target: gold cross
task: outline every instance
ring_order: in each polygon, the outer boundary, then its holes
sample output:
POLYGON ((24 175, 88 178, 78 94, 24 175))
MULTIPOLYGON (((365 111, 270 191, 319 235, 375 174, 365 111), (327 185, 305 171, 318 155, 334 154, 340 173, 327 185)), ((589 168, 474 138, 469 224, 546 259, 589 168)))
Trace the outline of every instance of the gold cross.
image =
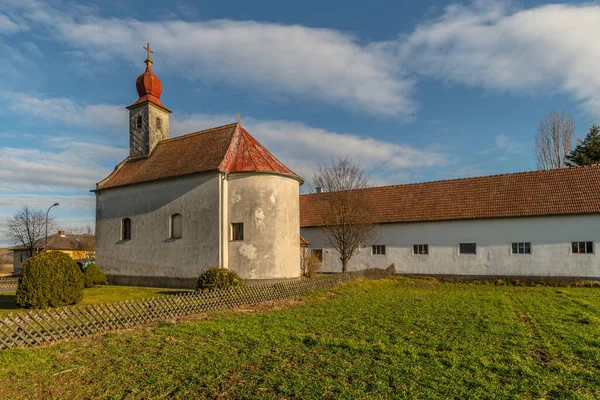
POLYGON ((148 42, 146 47, 142 47, 147 51, 147 58, 150 59, 151 57, 151 53, 153 53, 155 52, 151 50, 150 45, 148 42))
POLYGON ((238 111, 236 114, 238 120, 238 124, 240 122, 241 116, 240 112, 238 111))

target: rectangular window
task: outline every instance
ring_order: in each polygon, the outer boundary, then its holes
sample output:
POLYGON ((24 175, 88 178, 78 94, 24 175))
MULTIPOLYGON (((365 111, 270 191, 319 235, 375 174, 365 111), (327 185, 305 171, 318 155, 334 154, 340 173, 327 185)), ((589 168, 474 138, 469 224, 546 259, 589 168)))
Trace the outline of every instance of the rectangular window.
POLYGON ((130 240, 131 238, 131 219, 127 218, 122 219, 121 228, 121 240, 130 240))
POLYGON ((516 242, 512 243, 512 254, 531 254, 531 243, 529 242, 516 242))
POLYGON ((24 260, 24 256, 22 253, 20 256, 20 264, 23 264, 24 260))
POLYGON ((386 254, 386 250, 385 245, 373 245, 372 248, 372 255, 384 255, 386 254))
POLYGON ((577 242, 572 242, 572 253, 575 254, 594 254, 593 243, 592 241, 579 241, 577 242))
POLYGON ((243 223, 232 223, 231 226, 231 240, 234 241, 243 241, 244 239, 244 232, 243 223))
POLYGON ((311 255, 314 256, 316 256, 322 263, 323 259, 323 250, 321 249, 312 249, 311 251, 311 255))
POLYGON ((462 254, 472 255, 476 254, 476 243, 460 243, 459 248, 459 253, 462 254))
POLYGON ((413 254, 416 255, 428 255, 428 245, 426 244, 416 244, 414 245, 413 246, 413 254))

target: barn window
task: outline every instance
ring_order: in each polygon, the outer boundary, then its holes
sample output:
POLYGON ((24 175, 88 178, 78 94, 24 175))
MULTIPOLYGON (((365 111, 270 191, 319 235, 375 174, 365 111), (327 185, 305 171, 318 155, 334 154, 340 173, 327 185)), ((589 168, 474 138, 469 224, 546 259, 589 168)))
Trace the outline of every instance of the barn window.
POLYGON ((428 244, 417 244, 413 245, 413 254, 416 255, 428 255, 428 244))
POLYGON ((234 241, 240 241, 244 240, 244 232, 243 223, 232 223, 231 226, 231 240, 234 241))
POLYGON ((576 242, 572 242, 572 253, 575 254, 593 254, 594 252, 593 247, 593 242, 589 241, 578 241, 576 242))
POLYGON ((372 248, 372 255, 384 255, 386 254, 386 250, 385 245, 373 245, 372 248))
POLYGON ((462 254, 472 255, 476 254, 476 243, 460 243, 459 248, 459 253, 462 254))
POLYGON ((160 117, 157 117, 156 120, 156 129, 159 130, 162 128, 162 121, 160 117))
POLYGON ((129 218, 124 218, 121 223, 121 240, 130 240, 131 238, 131 219, 129 218))
POLYGON ((311 255, 318 258, 321 263, 323 260, 323 250, 321 249, 312 249, 311 251, 311 255))
POLYGON ((171 239, 175 239, 183 237, 182 236, 182 215, 177 213, 170 216, 170 231, 169 235, 171 239))
POLYGON ((142 116, 138 115, 136 119, 136 127, 137 129, 141 129, 143 125, 142 118, 142 116))
POLYGON ((516 243, 512 243, 512 254, 531 254, 531 243, 527 242, 514 242, 516 243))

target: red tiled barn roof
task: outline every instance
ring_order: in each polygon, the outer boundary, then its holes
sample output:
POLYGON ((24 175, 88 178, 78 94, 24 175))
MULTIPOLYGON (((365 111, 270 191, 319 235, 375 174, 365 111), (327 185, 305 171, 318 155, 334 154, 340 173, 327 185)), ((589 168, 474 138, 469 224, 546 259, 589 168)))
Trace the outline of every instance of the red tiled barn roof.
MULTIPOLYGON (((392 223, 514 217, 600 213, 600 165, 518 173, 441 181, 378 187, 363 189, 372 207, 372 216, 376 223, 392 223)), ((327 209, 322 205, 328 193, 303 195, 300 198, 300 227, 323 226, 321 211, 327 209)))
POLYGON ((161 141, 157 145, 151 154, 147 157, 124 160, 107 178, 97 184, 96 190, 105 189, 211 171, 242 172, 273 172, 291 175, 302 180, 269 152, 238 123, 235 123, 161 141))

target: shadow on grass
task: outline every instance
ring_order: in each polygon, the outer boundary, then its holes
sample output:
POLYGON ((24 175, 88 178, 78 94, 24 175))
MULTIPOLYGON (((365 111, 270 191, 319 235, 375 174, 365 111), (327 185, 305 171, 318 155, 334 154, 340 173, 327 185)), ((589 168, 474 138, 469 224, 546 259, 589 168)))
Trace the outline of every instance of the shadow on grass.
POLYGON ((161 291, 157 292, 158 294, 165 295, 178 295, 184 293, 195 293, 195 291, 193 290, 173 290, 169 291, 161 291))
POLYGON ((16 296, 14 292, 10 293, 4 293, 0 292, 0 314, 4 314, 10 311, 17 311, 21 309, 17 304, 15 300, 16 296))

